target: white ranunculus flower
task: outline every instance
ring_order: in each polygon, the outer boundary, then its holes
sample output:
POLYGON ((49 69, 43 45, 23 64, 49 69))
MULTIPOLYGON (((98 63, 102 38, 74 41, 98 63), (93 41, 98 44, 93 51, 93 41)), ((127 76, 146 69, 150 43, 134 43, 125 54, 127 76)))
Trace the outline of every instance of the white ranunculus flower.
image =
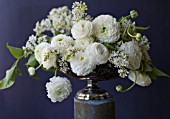
POLYGON ((90 37, 92 34, 92 30, 93 26, 91 22, 90 21, 82 20, 74 24, 71 30, 71 31, 73 38, 78 39, 85 38, 86 37, 90 37))
POLYGON ((60 102, 67 98, 70 94, 72 91, 72 87, 70 82, 67 78, 59 77, 60 76, 56 77, 55 76, 49 79, 51 81, 47 83, 46 86, 48 94, 47 93, 48 98, 50 98, 52 102, 58 102, 56 101, 60 102))
POLYGON ((42 57, 41 55, 42 59, 42 63, 43 67, 47 69, 47 70, 51 68, 52 67, 56 67, 56 63, 57 57, 55 53, 54 52, 52 47, 45 47, 42 51, 42 55, 41 53, 42 57))
POLYGON ((42 62, 42 50, 47 47, 51 47, 49 43, 45 42, 43 42, 41 43, 35 47, 34 54, 36 59, 39 63, 40 65, 42 62))
POLYGON ((77 73, 77 76, 83 76, 87 75, 93 71, 96 67, 96 66, 92 60, 83 52, 79 51, 81 52, 77 52, 74 57, 74 59, 73 57, 70 61, 70 65, 72 70, 76 75, 77 73))
POLYGON ((93 20, 92 25, 93 23, 93 33, 98 39, 99 40, 103 42, 113 43, 117 41, 118 41, 118 40, 120 36, 119 28, 119 24, 116 20, 115 18, 114 18, 110 15, 101 15, 99 16, 93 20))
POLYGON ((63 35, 64 34, 60 34, 52 38, 51 42, 51 46, 54 47, 55 51, 56 49, 58 53, 59 52, 61 54, 65 53, 66 52, 71 48, 72 48, 74 44, 74 40, 69 36, 63 35))
POLYGON ((119 49, 120 50, 121 50, 126 54, 128 58, 127 59, 129 63, 130 64, 126 67, 130 69, 131 69, 135 68, 133 69, 138 69, 140 66, 142 55, 141 50, 137 42, 133 40, 132 41, 126 42, 121 45, 119 49))
MULTIPOLYGON (((141 86, 147 86, 151 84, 152 82, 149 76, 145 74, 143 74, 138 71, 136 71, 137 79, 136 84, 140 85, 141 86)), ((134 82, 136 77, 135 76, 135 72, 134 71, 130 71, 128 77, 130 80, 134 82)))
POLYGON ((34 67, 30 67, 29 66, 28 71, 31 76, 35 75, 35 68, 34 67))
POLYGON ((94 40, 92 37, 86 37, 88 38, 76 39, 75 42, 75 46, 74 47, 79 50, 85 50, 89 44, 90 46, 91 42, 92 44, 94 40))
POLYGON ((102 44, 100 43, 95 42, 91 44, 86 48, 85 52, 90 59, 96 64, 99 65, 99 64, 103 64, 107 62, 109 57, 109 52, 107 48, 102 44))

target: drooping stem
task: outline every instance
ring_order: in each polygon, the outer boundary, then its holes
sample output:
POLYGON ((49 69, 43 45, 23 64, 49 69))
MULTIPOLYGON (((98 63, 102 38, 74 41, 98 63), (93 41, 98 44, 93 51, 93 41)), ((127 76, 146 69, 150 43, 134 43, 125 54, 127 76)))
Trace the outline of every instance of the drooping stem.
POLYGON ((54 74, 55 78, 57 75, 58 67, 56 67, 54 74))
POLYGON ((134 69, 134 68, 130 63, 130 65, 132 68, 135 74, 135 80, 133 84, 131 86, 124 90, 123 89, 121 85, 116 86, 116 90, 119 92, 126 92, 133 88, 135 85, 137 80, 137 76, 136 69, 134 69))

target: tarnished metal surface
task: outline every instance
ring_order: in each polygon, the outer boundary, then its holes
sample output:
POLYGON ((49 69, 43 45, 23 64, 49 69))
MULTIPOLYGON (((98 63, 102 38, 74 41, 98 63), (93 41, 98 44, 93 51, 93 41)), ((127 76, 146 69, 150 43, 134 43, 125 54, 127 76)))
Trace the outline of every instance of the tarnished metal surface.
POLYGON ((88 100, 88 101, 76 99, 75 97, 74 101, 74 119, 115 119, 115 110, 114 101, 113 97, 110 97, 110 98, 103 100, 88 100))

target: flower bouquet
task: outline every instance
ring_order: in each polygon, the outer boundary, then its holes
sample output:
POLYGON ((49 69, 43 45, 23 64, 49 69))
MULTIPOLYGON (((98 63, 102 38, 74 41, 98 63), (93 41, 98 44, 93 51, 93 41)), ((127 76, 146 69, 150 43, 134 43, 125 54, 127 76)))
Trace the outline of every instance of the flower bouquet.
POLYGON ((11 53, 16 59, 16 61, 11 68, 6 71, 6 75, 0 82, 0 89, 5 89, 10 87, 14 84, 16 75, 21 73, 18 67, 19 61, 23 58, 28 58, 26 65, 28 72, 31 77, 36 77, 36 72, 40 67, 46 71, 54 71, 54 76, 50 78, 48 83, 46 85, 48 96, 52 102, 60 102, 69 96, 72 90, 70 81, 66 78, 61 77, 56 75, 58 71, 77 77, 81 79, 88 79, 88 77, 92 77, 96 80, 106 79, 116 77, 127 78, 134 82, 132 85, 125 90, 121 85, 116 86, 116 90, 120 92, 125 92, 129 90, 136 84, 143 86, 147 86, 151 84, 151 79, 155 80, 157 76, 163 76, 170 77, 170 76, 166 74, 159 70, 152 64, 151 59, 148 53, 150 43, 145 35, 141 35, 143 31, 148 29, 148 27, 141 27, 137 26, 134 20, 139 14, 134 10, 130 11, 130 14, 117 19, 111 15, 103 14, 105 15, 100 15, 95 18, 93 18, 85 12, 89 9, 84 2, 74 2, 71 10, 69 10, 67 6, 52 9, 47 17, 41 21, 37 22, 34 29, 35 35, 31 35, 26 43, 26 45, 21 48, 14 47, 7 44, 7 47, 11 53))

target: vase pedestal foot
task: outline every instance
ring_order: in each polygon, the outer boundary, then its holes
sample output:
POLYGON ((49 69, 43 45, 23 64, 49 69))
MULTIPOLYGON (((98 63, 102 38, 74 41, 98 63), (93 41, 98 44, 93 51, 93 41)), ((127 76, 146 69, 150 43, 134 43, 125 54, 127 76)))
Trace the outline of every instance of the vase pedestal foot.
POLYGON ((114 101, 113 97, 109 97, 111 98, 100 100, 82 100, 75 98, 74 99, 74 119, 115 119, 115 108, 114 101))

